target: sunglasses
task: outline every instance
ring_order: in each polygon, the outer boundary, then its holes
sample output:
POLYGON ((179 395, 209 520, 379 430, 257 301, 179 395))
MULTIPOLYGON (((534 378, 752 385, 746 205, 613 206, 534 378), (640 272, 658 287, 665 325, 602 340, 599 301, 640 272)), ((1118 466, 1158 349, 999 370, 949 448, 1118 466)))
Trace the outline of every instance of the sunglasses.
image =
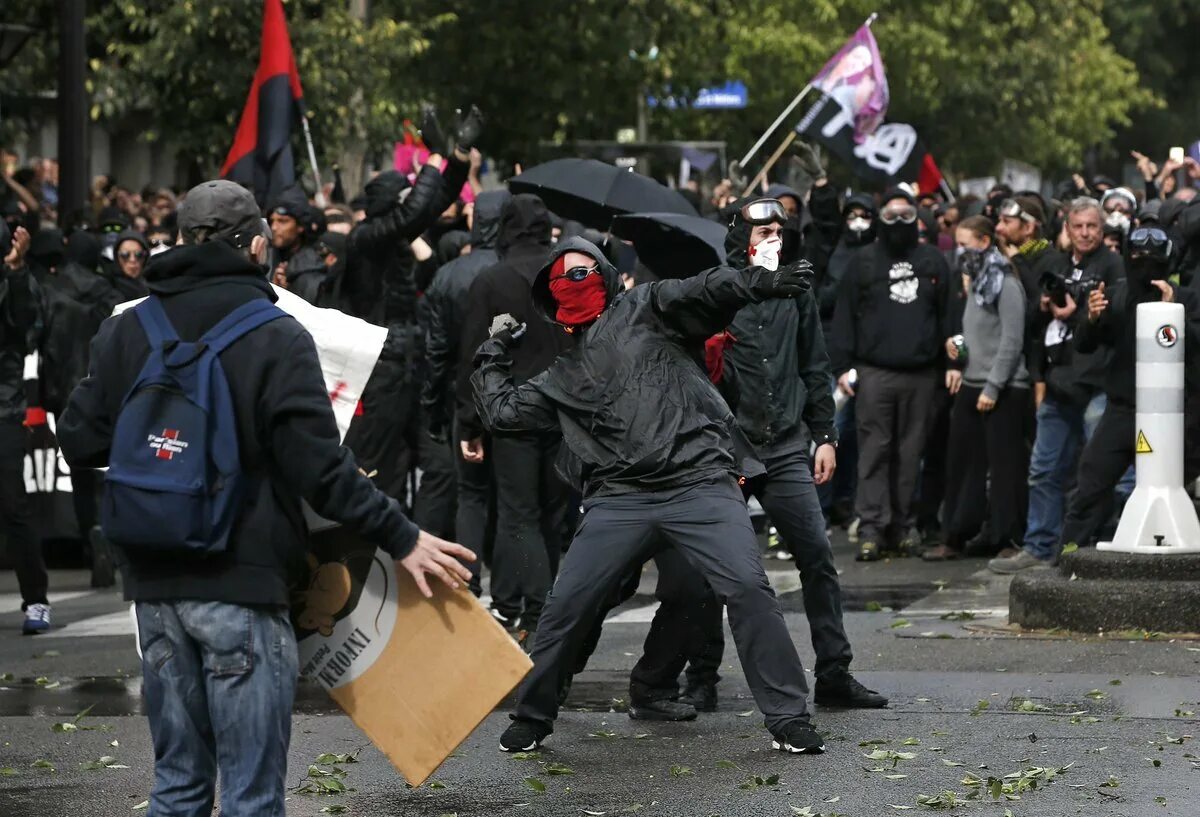
POLYGON ((583 282, 590 274, 599 274, 599 263, 591 267, 581 266, 572 267, 566 270, 561 277, 574 282, 583 282))
POLYGON ((902 205, 894 207, 885 207, 880 214, 880 220, 885 224, 894 224, 901 221, 905 224, 911 224, 917 220, 917 211, 915 207, 911 205, 902 205))
POLYGON ((138 260, 145 260, 148 254, 144 251, 123 251, 119 253, 119 259, 126 261, 137 259, 138 260))
POLYGON ((167 239, 156 239, 149 242, 152 249, 154 249, 172 246, 172 243, 167 239))
POLYGON ((1038 220, 1033 216, 1024 210, 1018 202, 1012 199, 1006 199, 1001 204, 999 210, 999 215, 1006 217, 1018 218, 1028 223, 1034 223, 1038 220))
POLYGON ((1129 247, 1131 251, 1148 251, 1163 255, 1169 255, 1173 248, 1173 243, 1167 234, 1162 229, 1155 227, 1138 227, 1131 232, 1128 238, 1129 247))
POLYGON ((785 224, 787 220, 787 213, 781 202, 776 199, 758 199, 743 206, 740 211, 742 219, 749 224, 757 226, 773 223, 785 224))

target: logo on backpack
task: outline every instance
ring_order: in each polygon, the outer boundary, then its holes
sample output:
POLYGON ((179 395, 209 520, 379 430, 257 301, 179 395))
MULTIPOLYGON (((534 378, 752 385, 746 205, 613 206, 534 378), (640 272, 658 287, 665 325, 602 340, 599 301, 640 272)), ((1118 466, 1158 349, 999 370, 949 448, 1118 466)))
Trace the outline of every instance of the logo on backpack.
POLYGON ((148 435, 149 448, 156 450, 157 459, 173 460, 175 454, 181 454, 188 446, 188 442, 179 439, 179 431, 175 429, 164 429, 161 436, 152 434, 148 435))
POLYGON ((220 356, 235 341, 265 323, 286 314, 263 298, 240 306, 193 343, 180 340, 157 297, 151 296, 132 310, 145 332, 149 348, 146 361, 124 400, 114 425, 101 516, 102 528, 107 538, 134 554, 201 555, 224 553, 244 504, 246 490, 239 449, 238 420, 220 356), (162 460, 173 462, 170 468, 163 468, 162 460), (161 434, 147 431, 162 428, 161 434))

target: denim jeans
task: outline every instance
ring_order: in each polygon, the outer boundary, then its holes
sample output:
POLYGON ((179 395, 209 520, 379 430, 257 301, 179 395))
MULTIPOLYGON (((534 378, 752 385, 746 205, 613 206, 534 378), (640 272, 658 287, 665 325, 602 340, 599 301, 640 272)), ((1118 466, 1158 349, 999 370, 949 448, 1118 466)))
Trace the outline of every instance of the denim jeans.
MULTIPOLYGON (((853 503, 857 487, 857 464, 858 452, 855 407, 855 399, 851 397, 847 399, 840 409, 836 412, 834 424, 838 434, 838 446, 836 458, 836 468, 833 480, 817 487, 817 493, 822 511, 827 519, 834 502, 841 500, 848 500, 853 503)), ((837 387, 836 378, 833 382, 833 389, 837 387)))
POLYGON ((1028 514, 1024 545, 1025 550, 1040 559, 1047 560, 1055 557, 1063 522, 1066 489, 1071 481, 1082 445, 1091 436, 1103 415, 1107 397, 1100 392, 1083 408, 1061 402, 1050 396, 1045 398, 1037 411, 1036 435, 1030 461, 1029 478, 1028 514))
POLYGON ((143 658, 144 695, 155 754, 155 779, 147 817, 210 817, 219 769, 222 789, 222 817, 284 817, 287 756, 298 667, 297 644, 285 609, 255 608, 219 602, 179 601, 171 602, 137 602, 136 612, 143 658))

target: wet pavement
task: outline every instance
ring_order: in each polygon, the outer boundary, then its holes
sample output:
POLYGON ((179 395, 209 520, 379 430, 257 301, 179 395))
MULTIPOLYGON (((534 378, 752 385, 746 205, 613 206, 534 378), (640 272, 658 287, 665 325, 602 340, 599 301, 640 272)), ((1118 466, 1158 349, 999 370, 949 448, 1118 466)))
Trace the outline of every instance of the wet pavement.
MULTIPOLYGON (((685 817, 817 814, 862 817, 932 810, 919 797, 944 806, 977 792, 981 795, 952 813, 1049 817, 1053 815, 1200 815, 1200 701, 1200 643, 1136 632, 1077 639, 1061 633, 1017 633, 1005 625, 1007 582, 987 576, 981 561, 932 566, 912 560, 857 566, 839 542, 839 564, 848 602, 846 620, 861 680, 893 697, 889 710, 870 712, 813 709, 817 726, 828 733, 825 756, 791 757, 772 752, 739 670, 725 667, 720 711, 683 725, 634 722, 622 713, 628 678, 652 614, 653 575, 648 575, 638 598, 614 614, 590 668, 577 680, 567 707, 540 757, 519 760, 496 752, 496 742, 507 721, 508 702, 492 715, 424 787, 412 791, 362 735, 314 686, 302 685, 294 722, 290 783, 298 790, 306 768, 320 753, 361 751, 344 778, 352 791, 332 798, 290 793, 289 815, 340 813, 368 815, 678 815, 685 817), (990 776, 1016 796, 1014 775, 1031 768, 1019 799, 994 801, 987 791, 990 776)), ((79 593, 55 604, 55 637, 21 638, 11 602, 11 572, 0 578, 0 817, 137 815, 152 782, 152 753, 140 703, 139 670, 124 605, 115 592, 89 592, 82 572, 56 570, 52 585, 58 593, 79 593), (91 706, 74 731, 54 731, 91 706), (113 758, 99 769, 83 768, 103 756, 113 758)), ((813 663, 795 572, 773 559, 767 563, 807 667, 813 663)))

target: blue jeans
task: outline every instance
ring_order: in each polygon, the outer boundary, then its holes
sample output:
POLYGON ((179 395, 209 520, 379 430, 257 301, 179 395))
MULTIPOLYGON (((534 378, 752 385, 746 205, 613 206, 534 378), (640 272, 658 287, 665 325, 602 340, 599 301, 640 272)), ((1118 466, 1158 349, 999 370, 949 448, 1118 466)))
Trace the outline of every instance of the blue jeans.
POLYGON ((853 502, 857 487, 857 468, 858 454, 855 407, 855 398, 849 398, 836 413, 834 422, 838 435, 838 446, 836 458, 836 468, 833 480, 817 487, 817 493, 823 513, 827 517, 835 501, 846 500, 853 502))
POLYGON ((143 660, 144 695, 155 754, 155 779, 147 817, 210 817, 219 769, 222 788, 222 817, 284 817, 287 754, 298 667, 297 645, 286 611, 217 602, 179 601, 174 602, 137 602, 136 609, 143 660))
POLYGON ((1024 548, 1039 559, 1048 560, 1055 557, 1063 522, 1066 488, 1072 476, 1083 444, 1091 436, 1104 412, 1107 397, 1100 392, 1083 408, 1060 402, 1048 395, 1037 410, 1036 435, 1030 461, 1028 511, 1024 548))

